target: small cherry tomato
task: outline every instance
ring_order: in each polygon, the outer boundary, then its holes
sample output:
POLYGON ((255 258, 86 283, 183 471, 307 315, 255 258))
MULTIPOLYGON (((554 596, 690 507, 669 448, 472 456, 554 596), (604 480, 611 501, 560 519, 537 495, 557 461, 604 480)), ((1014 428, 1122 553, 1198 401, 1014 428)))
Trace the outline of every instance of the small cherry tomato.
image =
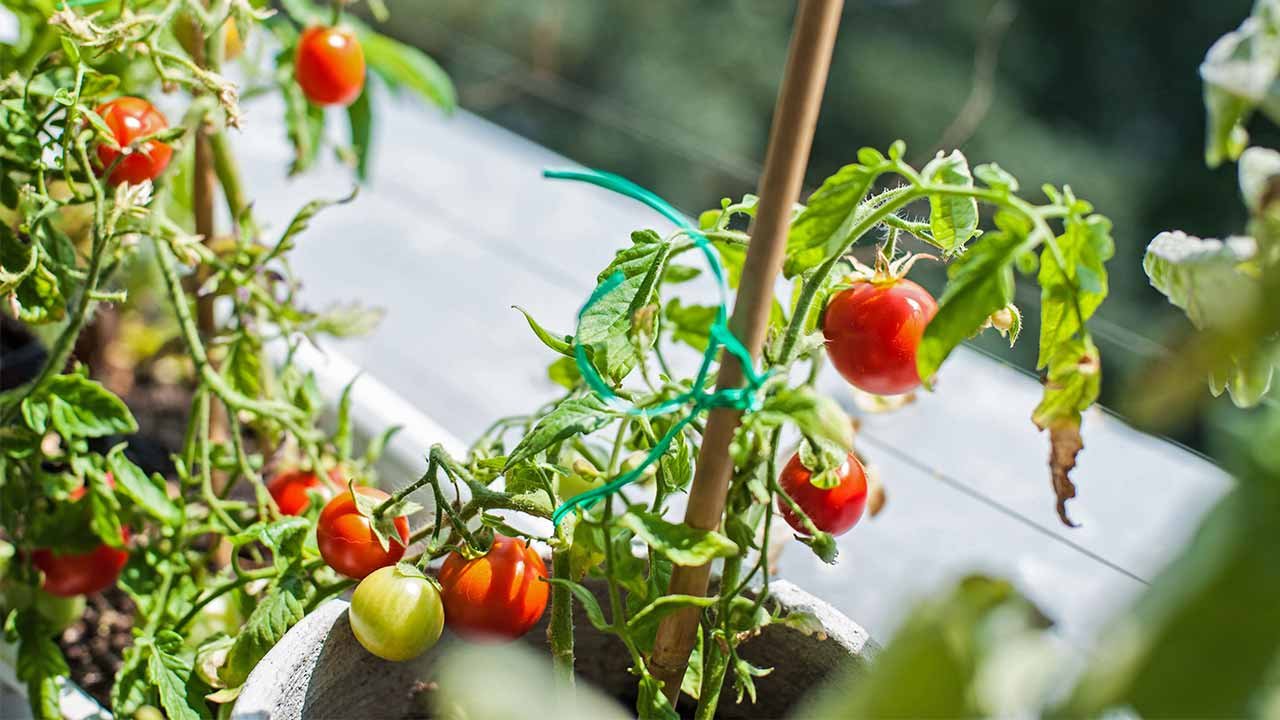
MULTIPOLYGON (((329 486, 322 482, 315 473, 298 469, 277 473, 268 484, 268 491, 282 514, 294 516, 302 514, 309 508, 311 499, 309 491, 314 489, 327 500, 333 494, 329 486)), ((330 477, 337 481, 336 471, 330 471, 330 477)))
POLYGON ((822 324, 828 354, 837 370, 852 385, 867 392, 880 395, 899 395, 915 389, 920 383, 916 360, 917 349, 927 326, 937 312, 937 303, 925 289, 910 280, 899 279, 889 282, 861 281, 835 295, 826 307, 822 324))
POLYGON ((417 657, 437 643, 443 631, 444 611, 439 591, 431 581, 419 574, 405 573, 397 565, 378 569, 362 579, 353 594, 349 611, 349 619, 354 635, 363 647, 375 656, 391 661, 405 661, 417 657))
POLYGON ((457 552, 452 553, 443 564, 439 573, 446 619, 450 629, 464 637, 475 639, 515 639, 527 633, 542 617, 549 598, 549 585, 542 580, 548 576, 544 561, 523 540, 495 535, 492 546, 487 555, 469 561, 457 552))
MULTIPOLYGON (((104 544, 84 553, 62 553, 46 548, 35 549, 32 553, 32 560, 35 567, 44 573, 43 589, 52 595, 64 598, 101 591, 114 584, 128 560, 128 552, 123 548, 114 548, 104 544)), ((86 488, 82 486, 71 491, 68 498, 73 502, 79 501, 86 494, 86 488)), ((129 528, 121 528, 122 544, 126 544, 130 536, 129 528)), ((106 481, 110 487, 115 488, 114 476, 107 472, 106 481)))
MULTIPOLYGON (((404 517, 395 517, 394 524, 400 539, 390 538, 388 548, 383 549, 373 531, 370 518, 360 515, 351 492, 341 492, 327 503, 320 514, 317 527, 317 544, 323 559, 331 568, 353 579, 362 579, 379 568, 394 564, 402 558, 409 540, 408 520, 404 517)), ((391 497, 385 492, 371 487, 356 487, 354 491, 379 502, 391 497)))
MULTIPOLYGON (((139 98, 125 96, 108 102, 97 107, 96 111, 110 128, 117 143, 123 148, 139 138, 150 135, 168 128, 166 118, 148 102, 139 98)), ((125 182, 136 184, 156 178, 167 167, 172 155, 172 149, 168 144, 155 140, 150 140, 135 148, 119 162, 108 178, 111 185, 125 182)), ((104 170, 113 164, 123 151, 99 143, 96 152, 104 170)))
MULTIPOLYGON (((32 552, 32 560, 35 567, 44 573, 43 589, 53 595, 61 597, 96 593, 114 584, 128 560, 128 552, 124 549, 101 545, 90 551, 83 553, 62 553, 46 548, 37 549, 32 552)), ((122 540, 127 542, 129 533, 126 527, 122 532, 122 540)))
MULTIPOLYGON (((812 472, 802 462, 797 453, 789 461, 780 474, 779 484, 821 531, 836 535, 844 534, 855 525, 862 515, 867 502, 868 490, 865 471, 856 457, 851 453, 836 471, 840 484, 830 489, 819 488, 811 483, 812 472)), ((809 531, 784 498, 778 497, 778 506, 784 518, 797 533, 808 535, 809 531)))
POLYGON ((298 41, 295 60, 295 77, 307 98, 316 105, 349 105, 357 99, 364 87, 366 66, 362 49, 358 41, 350 31, 344 28, 314 26, 304 31, 298 41))

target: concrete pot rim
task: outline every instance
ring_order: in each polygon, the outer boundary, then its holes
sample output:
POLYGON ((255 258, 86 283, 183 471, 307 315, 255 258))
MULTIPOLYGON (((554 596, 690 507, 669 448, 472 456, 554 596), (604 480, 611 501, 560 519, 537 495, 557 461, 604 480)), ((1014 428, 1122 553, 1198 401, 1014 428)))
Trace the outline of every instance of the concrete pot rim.
MULTIPOLYGON (((308 702, 309 689, 322 663, 322 656, 333 652, 331 645, 339 646, 343 652, 362 652, 345 621, 350 602, 342 597, 325 602, 291 629, 256 666, 247 679, 232 711, 232 718, 239 720, 292 720, 305 717, 312 707, 308 702), (346 635, 329 637, 337 631, 346 635)), ((878 647, 863 628, 828 604, 785 579, 772 582, 769 595, 786 609, 811 613, 823 629, 810 635, 812 643, 835 643, 843 654, 865 663, 873 657, 878 647)), ((366 655, 369 662, 382 662, 366 655)))

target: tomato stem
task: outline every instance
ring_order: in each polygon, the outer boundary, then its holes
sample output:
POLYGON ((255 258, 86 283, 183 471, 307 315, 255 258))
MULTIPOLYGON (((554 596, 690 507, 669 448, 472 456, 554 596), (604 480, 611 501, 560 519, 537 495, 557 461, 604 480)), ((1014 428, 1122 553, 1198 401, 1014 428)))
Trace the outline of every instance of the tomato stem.
MULTIPOLYGON (((557 583, 551 587, 551 617, 547 632, 556 676, 564 687, 571 687, 574 683, 574 628, 572 608, 572 593, 567 584, 557 583)), ((552 552, 552 577, 571 581, 571 566, 568 539, 561 537, 561 542, 552 552)))

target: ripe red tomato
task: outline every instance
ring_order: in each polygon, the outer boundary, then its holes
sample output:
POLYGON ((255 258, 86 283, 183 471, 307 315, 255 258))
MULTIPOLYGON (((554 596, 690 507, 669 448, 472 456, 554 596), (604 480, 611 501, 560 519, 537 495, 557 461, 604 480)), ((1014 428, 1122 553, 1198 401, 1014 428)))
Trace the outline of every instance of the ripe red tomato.
POLYGON ((314 26, 304 31, 298 42, 295 60, 295 78, 309 100, 318 105, 349 105, 361 94, 365 80, 365 62, 362 49, 358 41, 350 31, 344 28, 314 26))
POLYGON ((406 661, 419 656, 439 640, 444 625, 444 612, 438 590, 432 582, 419 574, 405 574, 398 565, 377 569, 359 583, 351 599, 349 618, 353 633, 362 646, 375 656, 392 661, 406 661))
MULTIPOLYGON (((836 472, 841 481, 836 487, 829 489, 819 488, 810 482, 812 472, 802 462, 797 453, 789 461, 780 474, 779 484, 821 531, 836 535, 843 534, 853 527, 863 514, 868 499, 868 488, 865 472, 861 464, 853 454, 849 454, 836 472)), ((778 506, 784 518, 795 531, 803 535, 809 535, 807 528, 783 498, 778 498, 778 506)))
POLYGON ((549 598, 549 585, 541 579, 548 576, 544 562, 523 540, 495 535, 492 547, 485 556, 469 561, 457 552, 452 553, 442 565, 438 577, 441 584, 446 622, 453 631, 464 637, 475 639, 516 639, 528 632, 542 617, 549 598))
MULTIPOLYGON (((302 514, 310 506, 310 496, 308 491, 314 489, 327 499, 333 496, 329 486, 322 482, 315 473, 298 469, 293 469, 276 474, 268 484, 268 490, 282 514, 294 516, 302 514)), ((339 483, 337 471, 333 469, 328 475, 339 483)))
MULTIPOLYGON (((409 540, 408 518, 396 517, 394 523, 400 541, 391 537, 387 551, 383 549, 373 531, 370 519, 359 513, 351 492, 342 492, 328 502, 319 516, 317 530, 317 544, 323 559, 333 569, 351 578, 362 579, 379 568, 394 564, 402 558, 409 540)), ((380 502, 388 498, 388 493, 369 487, 356 487, 356 492, 380 502)))
POLYGON ((837 370, 849 383, 864 391, 880 395, 895 395, 908 392, 919 385, 916 352, 926 327, 939 309, 935 300, 924 288, 909 280, 899 279, 890 283, 861 281, 835 295, 826 307, 822 323, 828 354, 837 370))
MULTIPOLYGON (((165 117, 148 102, 140 98, 124 96, 100 105, 95 109, 111 130, 116 141, 123 148, 138 138, 153 134, 168 127, 165 117)), ((135 184, 156 178, 167 167, 172 155, 172 149, 167 143, 150 140, 135 148, 119 162, 107 180, 112 184, 127 182, 135 184)), ((97 148, 97 154, 104 171, 120 156, 121 151, 100 143, 97 148)))
MULTIPOLYGON (((32 551, 32 560, 35 567, 44 573, 43 589, 50 594, 59 597, 70 597, 98 592, 114 584, 128 560, 128 552, 123 548, 116 548, 103 544, 86 553, 61 553, 43 547, 32 551)), ((86 494, 86 488, 82 485, 69 493, 69 498, 73 503, 79 500, 86 494)), ((122 545, 128 542, 130 535, 128 528, 121 528, 122 545)), ((107 472, 106 481, 113 489, 115 485, 113 476, 107 472)))

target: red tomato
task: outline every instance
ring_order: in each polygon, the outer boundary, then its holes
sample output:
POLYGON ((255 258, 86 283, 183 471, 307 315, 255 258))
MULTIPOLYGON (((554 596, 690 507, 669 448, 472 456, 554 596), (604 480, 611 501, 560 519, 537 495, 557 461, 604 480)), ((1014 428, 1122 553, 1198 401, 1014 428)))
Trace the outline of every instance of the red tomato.
MULTIPOLYGON (((52 595, 63 597, 96 593, 113 585, 128 560, 128 552, 124 549, 102 545, 86 553, 74 553, 64 554, 44 548, 33 551, 32 558, 34 566, 44 573, 43 589, 52 595)), ((128 542, 129 531, 122 528, 122 540, 128 542)))
POLYGON ((901 279, 888 283, 861 281, 835 295, 826 307, 822 323, 828 354, 836 368, 847 381, 861 390, 880 395, 896 395, 911 391, 920 384, 916 361, 916 352, 926 327, 937 312, 937 303, 925 289, 910 280, 901 279))
POLYGON ((304 31, 298 42, 295 60, 295 78, 309 100, 318 105, 349 105, 361 94, 365 80, 365 62, 361 45, 348 29, 315 26, 304 31))
MULTIPOLYGON (((128 551, 122 548, 114 548, 104 544, 86 553, 61 553, 43 547, 32 551, 32 560, 35 567, 44 573, 43 589, 50 594, 60 597, 67 597, 98 592, 114 584, 128 560, 128 551)), ((69 498, 73 503, 85 495, 87 489, 82 485, 69 493, 69 498)), ((130 536, 129 528, 121 528, 122 543, 127 543, 130 536)), ((108 472, 105 480, 110 487, 115 488, 114 477, 108 472)))
MULTIPOLYGON (((845 461, 836 471, 840 481, 839 485, 830 489, 819 488, 810 482, 812 472, 801 461, 797 453, 790 460, 780 474, 779 484, 821 531, 836 535, 844 534, 856 524, 862 515, 867 502, 868 490, 865 472, 861 464, 853 454, 849 454, 845 461)), ((778 498, 778 506, 784 518, 795 531, 803 535, 809 535, 807 528, 783 498, 778 498)))
MULTIPOLYGON (((168 127, 165 117, 148 102, 139 98, 126 96, 115 99, 97 107, 96 111, 110 128, 117 143, 123 148, 138 138, 153 134, 168 127)), ((167 167, 172 155, 172 149, 167 143, 150 140, 135 148, 119 162, 108 179, 111 184, 126 182, 133 184, 155 179, 167 167)), ((97 148, 97 154, 105 172, 120 155, 121 151, 100 143, 97 148)))
MULTIPOLYGON (((317 477, 315 473, 298 469, 277 473, 268 484, 268 490, 282 514, 294 516, 302 514, 310 505, 309 490, 316 489, 326 500, 333 495, 331 489, 317 477)), ((331 478, 338 482, 338 473, 334 470, 329 473, 331 478)))
MULTIPOLYGON (((362 579, 379 568, 395 564, 403 557, 409 538, 408 520, 404 517, 396 517, 394 523, 400 542, 391 537, 387 551, 383 549, 373 531, 370 519, 359 513, 351 492, 342 492, 329 501, 320 514, 317 529, 317 544, 323 559, 333 569, 353 579, 362 579)), ((388 498, 388 493, 369 487, 356 487, 356 492, 380 502, 388 498)))
POLYGON ((515 639, 527 633, 542 617, 549 598, 549 585, 541 579, 548 575, 544 562, 523 540, 495 535, 492 547, 485 556, 469 561, 457 552, 452 553, 442 565, 438 577, 443 589, 442 595, 447 625, 461 636, 473 639, 515 639))

